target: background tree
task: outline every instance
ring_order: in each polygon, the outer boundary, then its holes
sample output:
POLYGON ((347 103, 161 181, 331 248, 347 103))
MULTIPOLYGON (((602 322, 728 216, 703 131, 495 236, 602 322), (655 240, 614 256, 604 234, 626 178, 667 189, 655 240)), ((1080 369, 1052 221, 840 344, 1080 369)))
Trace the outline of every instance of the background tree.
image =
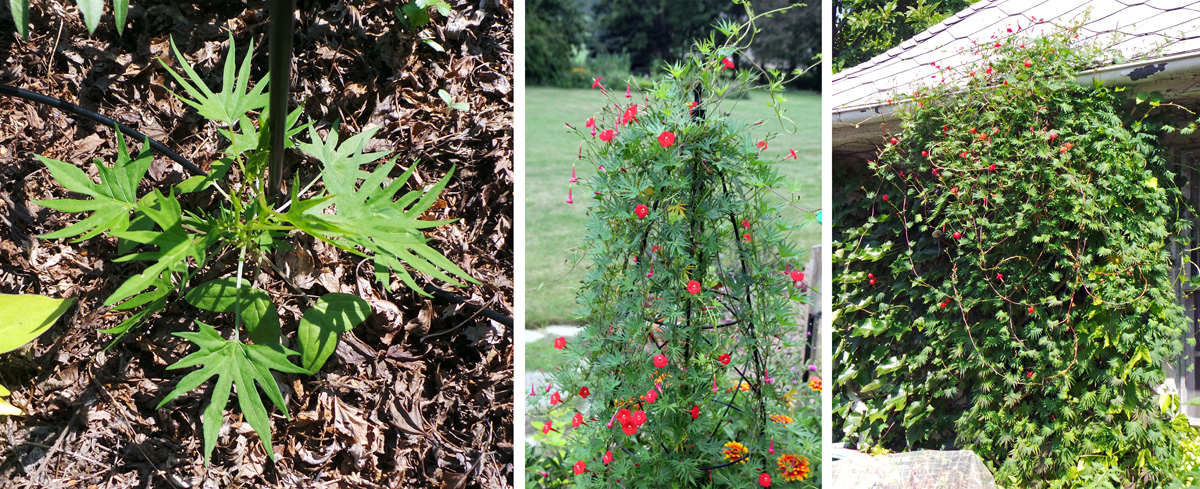
POLYGON ((833 0, 833 55, 831 70, 835 73, 863 62, 898 45, 908 39, 979 0, 833 0))
POLYGON ((570 62, 573 46, 583 43, 585 34, 582 8, 578 0, 530 0, 526 3, 527 11, 525 30, 526 79, 529 84, 540 85, 552 83, 571 69, 570 62))
MULTIPOLYGON (((755 45, 750 55, 758 61, 772 66, 784 72, 807 68, 817 62, 815 57, 820 53, 821 39, 821 2, 817 0, 807 0, 807 6, 793 8, 768 18, 759 19, 757 26, 762 30, 755 36, 755 45)), ((814 69, 791 85, 797 88, 820 91, 821 70, 814 69)), ((784 7, 794 2, 790 0, 753 0, 753 5, 756 12, 765 12, 784 7)))
POLYGON ((593 51, 599 54, 612 54, 629 53, 631 70, 636 73, 649 73, 656 67, 656 63, 662 60, 675 60, 690 48, 691 39, 707 36, 714 22, 719 18, 730 16, 737 5, 727 0, 696 0, 683 4, 673 0, 613 0, 593 3, 592 10, 595 20, 595 29, 592 43, 593 51))

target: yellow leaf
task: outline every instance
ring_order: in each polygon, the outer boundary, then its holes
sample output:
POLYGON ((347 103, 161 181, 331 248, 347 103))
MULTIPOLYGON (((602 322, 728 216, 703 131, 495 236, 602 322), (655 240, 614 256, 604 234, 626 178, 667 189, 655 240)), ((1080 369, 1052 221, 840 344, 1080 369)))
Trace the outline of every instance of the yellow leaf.
POLYGON ((678 203, 667 207, 672 216, 679 218, 685 217, 685 213, 684 211, 687 204, 682 203, 678 203))
POLYGON ((1144 184, 1152 188, 1157 188, 1157 178, 1155 177, 1151 177, 1151 178, 1145 181, 1144 184))
POLYGON ((0 399, 0 416, 24 415, 23 411, 10 404, 2 399, 0 399))

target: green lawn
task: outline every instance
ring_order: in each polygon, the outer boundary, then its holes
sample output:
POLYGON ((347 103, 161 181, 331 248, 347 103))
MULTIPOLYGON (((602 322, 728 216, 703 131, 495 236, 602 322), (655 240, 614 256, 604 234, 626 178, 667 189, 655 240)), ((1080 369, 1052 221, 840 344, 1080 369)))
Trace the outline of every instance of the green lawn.
MULTIPOLYGON (((586 210, 591 201, 588 190, 579 187, 575 189, 573 205, 565 204, 571 167, 578 154, 580 141, 564 127, 564 121, 580 127, 606 100, 598 91, 589 90, 530 87, 526 89, 525 224, 526 327, 531 329, 553 324, 574 324, 575 293, 584 273, 585 262, 573 267, 571 249, 581 244, 585 231, 586 210)), ((808 92, 791 92, 786 95, 785 114, 799 126, 795 134, 785 133, 765 103, 766 94, 758 93, 739 101, 726 101, 723 107, 732 107, 732 114, 748 121, 765 120, 756 133, 777 132, 765 154, 770 157, 784 158, 793 148, 799 158, 782 160, 782 172, 789 180, 798 179, 802 185, 796 204, 803 209, 818 209, 821 201, 820 138, 820 94, 808 92)), ((794 236, 805 252, 821 240, 820 225, 812 222, 794 236)), ((576 167, 580 179, 585 178, 595 171, 585 165, 576 167)), ((789 216, 799 222, 813 220, 797 210, 789 216)))

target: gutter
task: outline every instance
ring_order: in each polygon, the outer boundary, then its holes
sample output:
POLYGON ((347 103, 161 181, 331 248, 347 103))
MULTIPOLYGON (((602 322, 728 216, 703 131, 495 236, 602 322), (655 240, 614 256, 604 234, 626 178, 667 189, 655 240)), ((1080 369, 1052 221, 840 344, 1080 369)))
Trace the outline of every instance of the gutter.
MULTIPOLYGON (((1087 70, 1075 76, 1075 82, 1079 84, 1090 84, 1097 80, 1107 85, 1129 87, 1152 83, 1160 80, 1165 76, 1200 75, 1200 51, 1188 53, 1087 70)), ((832 117, 834 125, 858 125, 873 119, 882 122, 897 120, 894 114, 896 105, 885 102, 835 108, 832 113, 832 117)))

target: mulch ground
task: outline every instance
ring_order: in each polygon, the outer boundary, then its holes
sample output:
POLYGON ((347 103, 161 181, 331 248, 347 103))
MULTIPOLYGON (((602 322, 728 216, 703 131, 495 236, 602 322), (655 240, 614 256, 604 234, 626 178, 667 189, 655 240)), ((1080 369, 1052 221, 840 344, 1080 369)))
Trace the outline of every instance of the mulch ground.
MULTIPOLYGON (((184 373, 164 369, 195 348, 170 333, 196 330, 196 312, 181 301, 106 350, 113 337, 100 333, 129 315, 102 307, 103 299, 146 265, 136 262, 116 263, 116 240, 100 237, 79 243, 36 238, 80 218, 41 207, 33 200, 71 197, 33 156, 37 154, 72 162, 95 176, 93 157, 112 163, 116 148, 114 131, 70 114, 14 98, 0 97, 0 293, 31 293, 79 299, 56 325, 28 348, 0 356, 0 383, 14 391, 9 400, 28 415, 0 419, 0 483, 5 487, 167 488, 298 487, 511 487, 513 483, 513 334, 511 328, 476 313, 478 308, 420 295, 403 287, 386 291, 374 280, 371 263, 297 237, 297 252, 274 258, 304 292, 298 292, 273 273, 260 274, 257 284, 275 297, 289 347, 307 296, 343 291, 363 295, 375 309, 368 321, 346 334, 332 360, 316 376, 278 375, 291 418, 272 408, 274 449, 282 458, 273 463, 231 399, 211 462, 203 463, 199 416, 208 395, 204 387, 155 410, 184 373)), ((292 97, 323 133, 340 120, 343 136, 371 126, 381 127, 368 149, 394 153, 403 168, 418 165, 414 185, 428 185, 453 169, 454 177, 429 218, 459 220, 428 231, 430 243, 481 283, 448 291, 507 316, 513 315, 512 0, 452 1, 453 13, 420 30, 409 29, 392 14, 400 1, 299 0, 292 97), (470 106, 470 111, 448 111, 438 88, 470 106), (420 40, 434 39, 446 52, 433 49, 420 40)), ((188 1, 134 1, 124 36, 117 36, 110 14, 89 37, 72 0, 32 0, 31 40, 19 40, 5 2, 0 9, 0 82, 63 99, 131 125, 205 168, 219 155, 217 128, 168 93, 178 88, 156 59, 170 59, 170 36, 213 86, 217 86, 230 31, 242 56, 253 39, 256 81, 267 66, 265 1, 215 1, 200 9, 188 1)), ((179 164, 158 156, 139 192, 162 189, 189 176, 179 164)), ((288 167, 307 182, 319 164, 293 152, 288 167)), ((204 209, 212 201, 187 201, 204 209)))

